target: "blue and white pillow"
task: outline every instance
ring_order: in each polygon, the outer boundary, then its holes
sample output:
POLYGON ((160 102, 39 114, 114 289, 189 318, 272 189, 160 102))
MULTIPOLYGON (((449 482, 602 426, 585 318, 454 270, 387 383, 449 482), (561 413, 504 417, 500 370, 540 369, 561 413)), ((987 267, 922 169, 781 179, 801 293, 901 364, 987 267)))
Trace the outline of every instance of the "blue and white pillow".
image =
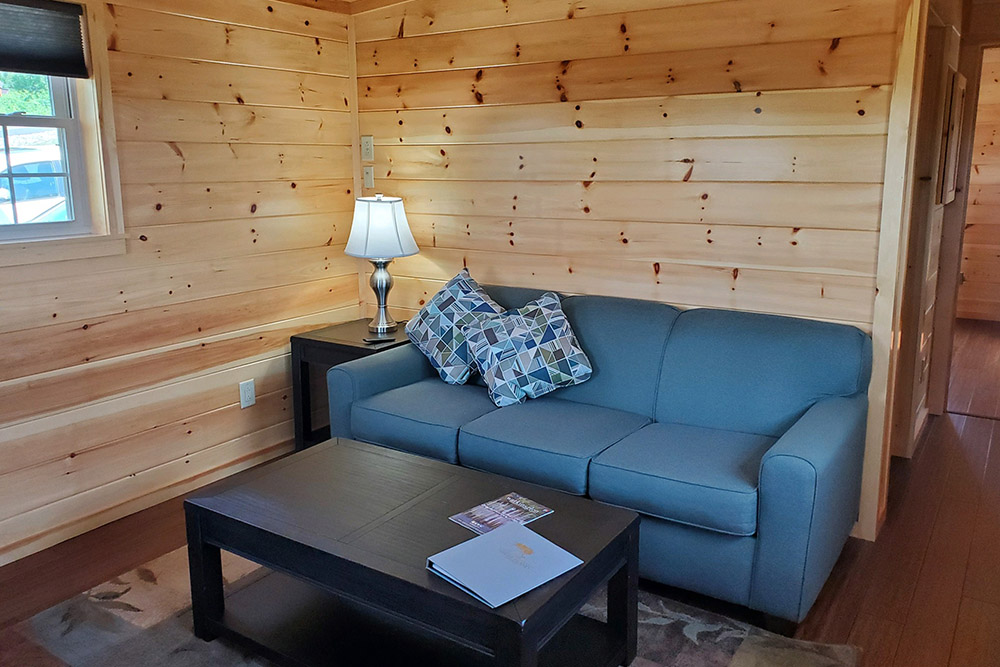
POLYGON ((485 380, 492 400, 499 407, 522 403, 528 398, 537 398, 558 388, 582 383, 592 376, 591 363, 579 345, 562 309, 559 297, 554 293, 548 292, 521 308, 477 319, 465 327, 464 334, 476 367, 485 380))
POLYGON ((470 275, 467 269, 463 269, 429 300, 416 316, 407 323, 405 330, 408 337, 419 350, 425 355, 444 381, 450 384, 463 384, 468 380, 473 366, 462 328, 480 319, 503 312, 503 308, 494 302, 470 275))

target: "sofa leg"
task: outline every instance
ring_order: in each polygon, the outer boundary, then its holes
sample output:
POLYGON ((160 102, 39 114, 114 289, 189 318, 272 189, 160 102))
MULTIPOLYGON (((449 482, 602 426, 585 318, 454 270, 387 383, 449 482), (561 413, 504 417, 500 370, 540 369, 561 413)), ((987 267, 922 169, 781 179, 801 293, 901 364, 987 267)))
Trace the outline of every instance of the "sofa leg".
POLYGON ((793 637, 797 630, 798 626, 797 622, 792 621, 765 613, 763 616, 763 621, 762 625, 764 629, 770 632, 787 637, 793 637))

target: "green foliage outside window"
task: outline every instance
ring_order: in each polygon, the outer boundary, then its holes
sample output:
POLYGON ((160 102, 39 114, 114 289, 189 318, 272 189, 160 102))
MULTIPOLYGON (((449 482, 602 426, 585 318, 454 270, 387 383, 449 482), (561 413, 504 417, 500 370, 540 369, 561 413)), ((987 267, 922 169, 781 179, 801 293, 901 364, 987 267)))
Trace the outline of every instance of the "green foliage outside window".
POLYGON ((49 116, 53 115, 52 102, 48 78, 41 75, 18 73, 0 72, 0 115, 23 113, 27 115, 49 116))

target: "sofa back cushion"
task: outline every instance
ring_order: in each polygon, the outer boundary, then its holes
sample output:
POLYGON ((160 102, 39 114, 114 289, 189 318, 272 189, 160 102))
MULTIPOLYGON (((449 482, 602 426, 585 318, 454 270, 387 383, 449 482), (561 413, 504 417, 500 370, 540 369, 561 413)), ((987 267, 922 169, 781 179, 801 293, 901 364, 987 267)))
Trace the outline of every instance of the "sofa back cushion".
POLYGON ((502 306, 504 310, 508 310, 522 307, 529 302, 537 299, 550 290, 531 288, 496 285, 482 285, 482 289, 497 303, 502 306))
POLYGON ((680 313, 666 346, 654 418, 658 421, 729 430, 779 437, 817 400, 831 396, 848 396, 867 391, 871 368, 871 339, 855 327, 809 320, 724 310, 695 309, 680 313))
POLYGON ((626 411, 652 417, 664 346, 679 311, 668 304, 638 300, 596 296, 568 296, 562 302, 563 309, 580 345, 590 360, 593 370, 592 376, 587 382, 555 392, 554 397, 626 411))

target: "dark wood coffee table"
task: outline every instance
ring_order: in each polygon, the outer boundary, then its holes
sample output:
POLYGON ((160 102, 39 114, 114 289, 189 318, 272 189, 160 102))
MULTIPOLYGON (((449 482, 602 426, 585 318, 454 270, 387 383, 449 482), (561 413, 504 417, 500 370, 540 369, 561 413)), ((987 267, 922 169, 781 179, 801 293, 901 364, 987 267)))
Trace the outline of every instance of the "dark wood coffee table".
POLYGON ((359 442, 339 438, 207 487, 185 501, 195 634, 206 641, 221 635, 247 645, 276 662, 299 665, 559 665, 611 667, 633 661, 637 639, 638 517, 635 513, 537 486, 359 442), (426 557, 473 537, 472 533, 448 520, 448 516, 512 491, 548 505, 556 512, 531 524, 532 529, 584 560, 583 565, 499 608, 493 610, 426 570, 426 557), (266 575, 224 597, 220 548, 267 566, 266 575), (603 623, 576 613, 606 583, 609 621, 603 623))

